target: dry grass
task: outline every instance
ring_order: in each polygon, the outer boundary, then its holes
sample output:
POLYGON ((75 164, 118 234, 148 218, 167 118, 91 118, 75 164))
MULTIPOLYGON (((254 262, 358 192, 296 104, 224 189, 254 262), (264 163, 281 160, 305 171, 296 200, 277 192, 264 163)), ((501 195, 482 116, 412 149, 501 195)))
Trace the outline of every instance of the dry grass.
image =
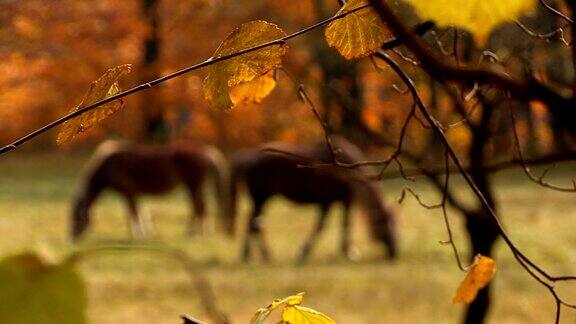
MULTIPOLYGON (((451 298, 463 274, 457 270, 449 248, 437 244, 446 237, 440 214, 422 209, 410 199, 398 208, 401 215, 401 258, 393 263, 382 262, 380 247, 367 241, 361 216, 354 219, 354 241, 358 261, 350 262, 337 258, 337 243, 339 236, 339 210, 334 209, 328 228, 308 265, 299 266, 294 262, 295 256, 315 217, 315 208, 294 205, 282 199, 275 199, 266 210, 266 230, 276 261, 268 266, 255 262, 247 265, 237 262, 241 236, 232 241, 218 234, 204 237, 187 238, 184 234, 187 209, 185 194, 181 191, 164 198, 145 199, 143 206, 153 216, 159 239, 188 252, 213 285, 219 305, 231 315, 235 323, 246 323, 257 308, 264 306, 273 299, 302 291, 308 292, 305 304, 323 311, 343 323, 456 323, 461 315, 461 307, 451 304, 451 298)), ((82 158, 63 154, 30 155, 14 153, 1 158, 0 164, 0 254, 4 255, 29 248, 48 248, 58 253, 69 247, 66 235, 69 206, 81 172, 82 158)), ((188 313, 200 318, 206 318, 188 277, 178 263, 158 255, 142 252, 118 252, 91 258, 82 262, 81 269, 88 283, 90 300, 89 315, 92 323, 175 323, 179 314, 188 313)), ((576 223, 573 195, 553 192, 539 188, 523 179, 516 171, 496 175, 495 182, 501 206, 500 211, 513 238, 535 260, 553 273, 576 273, 576 236, 574 230, 576 223)), ((495 303, 490 316, 490 323, 544 323, 553 321, 553 303, 546 291, 521 270, 501 243, 497 255, 498 270, 495 281, 495 303)), ((95 224, 84 240, 85 245, 128 238, 124 206, 114 195, 108 195, 97 205, 95 224)), ((459 216, 452 213, 458 244, 465 251, 466 242, 459 216)), ((390 181, 383 186, 391 203, 403 185, 401 181, 390 181)), ((413 186, 430 202, 438 196, 422 181, 413 186)), ((576 313, 565 311, 563 321, 573 322, 576 313)), ((566 182, 569 173, 563 172, 555 179, 566 182)), ((245 213, 250 206, 243 200, 241 210, 245 213)), ((574 291, 573 287, 566 287, 566 294, 574 291)), ((462 197, 469 194, 462 188, 462 197)))

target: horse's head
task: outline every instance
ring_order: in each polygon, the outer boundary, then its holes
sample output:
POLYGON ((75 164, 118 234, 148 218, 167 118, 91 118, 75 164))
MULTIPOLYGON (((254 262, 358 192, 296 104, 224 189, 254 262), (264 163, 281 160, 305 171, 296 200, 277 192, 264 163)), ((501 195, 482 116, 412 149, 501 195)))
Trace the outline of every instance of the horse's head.
POLYGON ((369 213, 370 225, 371 234, 376 240, 384 244, 387 249, 387 255, 389 259, 394 259, 398 253, 398 241, 396 213, 392 208, 385 206, 383 202, 377 206, 368 208, 367 212, 369 213))
POLYGON ((71 232, 72 240, 75 241, 81 236, 88 226, 89 222, 89 210, 88 206, 83 199, 77 199, 73 208, 71 219, 71 232))

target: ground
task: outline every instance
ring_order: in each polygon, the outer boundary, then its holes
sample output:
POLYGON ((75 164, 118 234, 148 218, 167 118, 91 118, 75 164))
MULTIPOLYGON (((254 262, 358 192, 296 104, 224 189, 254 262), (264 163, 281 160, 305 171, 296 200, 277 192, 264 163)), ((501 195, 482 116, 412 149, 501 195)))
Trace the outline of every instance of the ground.
MULTIPOLYGON (((328 228, 308 265, 297 265, 295 257, 316 216, 315 208, 298 206, 278 197, 267 206, 264 226, 274 254, 274 262, 266 265, 259 262, 239 263, 241 233, 232 240, 215 231, 213 190, 209 188, 211 233, 203 237, 185 237, 185 226, 188 209, 182 189, 166 197, 143 199, 143 208, 151 214, 158 233, 155 239, 185 250, 212 285, 219 306, 230 315, 234 323, 247 323, 255 310, 268 304, 272 299, 287 296, 302 291, 306 292, 305 304, 329 314, 340 323, 458 323, 463 307, 451 303, 455 290, 464 274, 457 269, 450 247, 438 244, 447 237, 440 212, 424 210, 410 198, 399 206, 395 201, 406 182, 396 180, 383 183, 383 193, 400 214, 401 254, 394 263, 383 261, 381 248, 367 238, 363 217, 357 210, 354 219, 354 263, 337 256, 340 209, 333 209, 328 228)), ((70 204, 78 185, 85 156, 67 153, 36 153, 16 152, 0 157, 0 256, 31 248, 57 255, 71 248, 67 235, 70 204)), ((100 254, 84 259, 79 266, 88 283, 89 311, 90 323, 177 323, 179 314, 187 313, 203 320, 206 315, 188 276, 179 263, 156 253, 131 251, 100 254)), ((576 224, 573 194, 556 193, 527 182, 519 171, 506 171, 495 176, 500 213, 512 238, 535 261, 554 274, 576 274, 576 237, 573 230, 576 224)), ((489 317, 489 323, 553 323, 554 305, 550 295, 519 267, 504 244, 500 242, 496 257, 498 269, 494 289, 495 303, 489 317)), ((129 237, 125 219, 126 211, 121 201, 112 194, 107 194, 95 210, 95 223, 80 244, 88 246, 110 242, 126 242, 129 237)), ((459 214, 450 213, 460 251, 466 251, 467 244, 459 214)), ((431 203, 438 198, 424 180, 409 184, 431 203)), ((570 172, 560 170, 551 179, 569 184, 570 172)), ((573 323, 576 312, 564 311, 562 321, 573 323)), ((241 212, 245 215, 249 208, 249 202, 243 198, 241 212)), ((462 184, 456 184, 463 198, 469 194, 462 184)), ((574 287, 565 287, 564 293, 568 294, 574 287)))

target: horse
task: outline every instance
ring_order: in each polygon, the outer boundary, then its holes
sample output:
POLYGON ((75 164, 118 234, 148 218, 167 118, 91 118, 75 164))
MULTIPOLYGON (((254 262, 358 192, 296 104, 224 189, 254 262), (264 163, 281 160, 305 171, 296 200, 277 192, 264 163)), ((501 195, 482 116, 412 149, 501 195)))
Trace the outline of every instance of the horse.
MULTIPOLYGON (((317 204, 320 208, 319 217, 313 230, 303 245, 300 255, 300 261, 305 262, 310 256, 313 246, 324 227, 329 209, 334 203, 341 202, 345 208, 342 223, 342 238, 339 249, 346 257, 350 257, 350 206, 355 201, 364 209, 367 216, 372 237, 386 246, 388 259, 394 259, 397 254, 396 216, 392 209, 385 205, 375 184, 367 179, 361 171, 332 166, 316 166, 310 164, 318 163, 333 164, 332 153, 325 143, 309 147, 289 145, 280 143, 271 143, 252 150, 242 152, 233 157, 231 164, 231 193, 230 197, 231 209, 230 216, 236 217, 235 207, 237 198, 237 186, 240 181, 246 185, 252 203, 242 255, 244 262, 251 258, 251 242, 255 237, 258 241, 262 257, 267 262, 270 258, 270 253, 262 235, 261 220, 263 207, 270 198, 276 195, 281 195, 296 203, 305 204, 317 204)), ((344 164, 365 160, 364 156, 358 147, 343 138, 335 137, 333 141, 337 159, 344 164)))
POLYGON ((71 235, 73 240, 77 240, 86 230, 90 222, 90 208, 101 194, 108 189, 120 194, 127 203, 132 236, 146 236, 148 231, 138 211, 136 199, 142 195, 161 195, 170 192, 179 184, 185 184, 195 214, 190 213, 188 224, 188 233, 192 234, 197 230, 202 231, 205 211, 205 204, 202 192, 202 184, 212 173, 220 205, 221 225, 226 233, 231 234, 232 225, 225 222, 232 217, 225 217, 229 190, 229 174, 228 163, 218 149, 209 145, 194 145, 186 143, 177 143, 164 146, 153 146, 139 145, 116 141, 107 141, 99 146, 87 164, 85 175, 73 205, 71 235))

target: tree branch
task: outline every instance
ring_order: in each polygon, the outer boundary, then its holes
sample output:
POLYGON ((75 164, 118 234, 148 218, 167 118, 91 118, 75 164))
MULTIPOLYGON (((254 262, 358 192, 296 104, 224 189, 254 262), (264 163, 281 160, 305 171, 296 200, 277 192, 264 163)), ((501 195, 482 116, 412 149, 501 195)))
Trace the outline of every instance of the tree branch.
POLYGON ((574 126, 576 122, 576 111, 568 108, 573 106, 576 102, 573 97, 566 97, 541 83, 530 76, 523 80, 514 79, 508 75, 495 71, 484 69, 461 66, 456 67, 439 58, 420 42, 418 38, 413 36, 387 4, 379 0, 369 0, 369 2, 382 19, 398 38, 415 54, 423 69, 432 77, 438 80, 451 81, 466 84, 474 81, 480 84, 493 84, 499 88, 506 89, 515 98, 522 100, 538 100, 543 101, 551 112, 568 125, 574 126))

